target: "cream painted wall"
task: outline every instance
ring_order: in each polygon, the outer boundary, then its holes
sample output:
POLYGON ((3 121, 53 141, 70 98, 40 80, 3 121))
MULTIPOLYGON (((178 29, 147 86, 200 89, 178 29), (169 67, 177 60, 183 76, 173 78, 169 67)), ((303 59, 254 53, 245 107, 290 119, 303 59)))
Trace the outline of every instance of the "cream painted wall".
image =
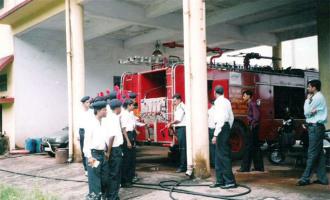
MULTIPOLYGON (((6 132, 7 136, 9 136, 10 144, 10 149, 14 149, 15 147, 15 114, 14 112, 15 104, 3 104, 2 107, 2 130, 6 132)), ((10 55, 12 55, 14 50, 13 47, 13 41, 12 32, 10 26, 4 25, 0 25, 0 58, 10 55)), ((0 74, 7 74, 7 91, 1 92, 0 91, 0 96, 16 97, 15 96, 14 85, 13 76, 14 78, 13 69, 13 65, 11 64, 11 65, 7 66, 4 71, 3 70, 0 74)))
MULTIPOLYGON (((16 142, 19 146, 23 146, 26 138, 31 137, 39 137, 49 135, 59 130, 67 125, 68 116, 67 115, 67 91, 65 43, 65 33, 60 31, 53 31, 42 29, 34 29, 34 30, 15 38, 15 68, 16 100, 15 104, 16 110, 16 142)), ((102 37, 89 41, 85 43, 86 83, 86 95, 94 96, 98 92, 110 87, 112 90, 113 80, 113 76, 120 76, 124 71, 137 72, 148 68, 144 66, 128 66, 118 65, 118 59, 136 55, 142 53, 142 51, 136 51, 126 50, 121 47, 122 43, 114 41, 106 37, 102 37)), ((147 50, 146 55, 151 54, 147 50)))

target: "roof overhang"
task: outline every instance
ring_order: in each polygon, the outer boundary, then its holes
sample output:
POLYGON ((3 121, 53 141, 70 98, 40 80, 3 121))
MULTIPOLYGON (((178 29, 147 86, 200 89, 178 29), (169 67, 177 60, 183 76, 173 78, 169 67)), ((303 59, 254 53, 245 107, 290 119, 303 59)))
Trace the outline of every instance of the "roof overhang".
POLYGON ((0 58, 0 72, 5 69, 8 65, 12 63, 14 59, 14 56, 12 55, 7 56, 2 58, 0 58))
POLYGON ((65 0, 25 0, 7 12, 0 16, 0 24, 4 24, 11 25, 13 30, 14 34, 19 33, 43 21, 48 18, 53 16, 61 12, 65 9, 65 0))

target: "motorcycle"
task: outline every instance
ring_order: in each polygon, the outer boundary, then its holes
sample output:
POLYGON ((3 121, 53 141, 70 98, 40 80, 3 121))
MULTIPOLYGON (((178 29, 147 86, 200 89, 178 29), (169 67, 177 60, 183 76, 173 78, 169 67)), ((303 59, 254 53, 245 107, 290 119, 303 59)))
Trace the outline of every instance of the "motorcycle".
MULTIPOLYGON (((290 118, 288 119, 284 119, 281 127, 278 128, 278 137, 275 143, 271 144, 269 153, 268 157, 269 161, 273 164, 278 165, 284 162, 287 157, 291 157, 295 158, 295 166, 303 165, 307 158, 308 142, 308 132, 304 133, 298 140, 295 137, 294 119, 290 118)), ((325 137, 323 141, 323 147, 326 157, 326 161, 327 167, 330 167, 330 130, 325 130, 325 137)))

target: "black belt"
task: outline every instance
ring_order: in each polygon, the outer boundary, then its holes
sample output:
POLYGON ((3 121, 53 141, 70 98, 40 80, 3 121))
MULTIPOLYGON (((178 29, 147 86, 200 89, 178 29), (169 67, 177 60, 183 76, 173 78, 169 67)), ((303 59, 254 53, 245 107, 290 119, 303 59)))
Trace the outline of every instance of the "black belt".
POLYGON ((100 154, 104 154, 104 150, 100 150, 92 149, 91 152, 93 153, 100 154))
POLYGON ((307 123, 307 126, 314 126, 315 127, 320 126, 324 126, 324 124, 320 123, 307 123))

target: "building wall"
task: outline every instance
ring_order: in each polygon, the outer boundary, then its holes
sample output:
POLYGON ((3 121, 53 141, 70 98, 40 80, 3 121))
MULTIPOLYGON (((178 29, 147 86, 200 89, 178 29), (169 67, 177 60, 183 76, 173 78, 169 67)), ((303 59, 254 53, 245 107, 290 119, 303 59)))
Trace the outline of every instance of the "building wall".
MULTIPOLYGON (((15 147, 15 117, 14 108, 15 104, 3 104, 2 107, 2 130, 7 133, 5 134, 9 137, 10 143, 10 149, 14 149, 15 147)), ((13 42, 12 31, 9 25, 0 25, 0 41, 1 45, 0 52, 0 58, 10 55, 12 55, 14 50, 13 47, 13 42)), ((13 64, 11 64, 5 68, 0 74, 7 74, 7 91, 0 92, 0 96, 2 96, 15 97, 14 90, 13 68, 13 64)))
MULTIPOLYGON (((17 145, 22 147, 26 138, 31 137, 38 137, 50 135, 68 125, 67 92, 66 61, 65 34, 63 31, 59 31, 40 29, 34 29, 34 30, 15 38, 15 85, 16 95, 15 107, 16 123, 16 141, 17 145)), ((113 81, 113 76, 120 76, 123 72, 128 71, 132 72, 147 69, 147 67, 141 66, 118 66, 118 59, 137 54, 128 50, 124 50, 121 46, 121 42, 114 42, 108 38, 104 37, 92 40, 85 43, 86 83, 86 95, 95 96, 97 92, 103 91, 107 88, 112 89, 113 81)))

